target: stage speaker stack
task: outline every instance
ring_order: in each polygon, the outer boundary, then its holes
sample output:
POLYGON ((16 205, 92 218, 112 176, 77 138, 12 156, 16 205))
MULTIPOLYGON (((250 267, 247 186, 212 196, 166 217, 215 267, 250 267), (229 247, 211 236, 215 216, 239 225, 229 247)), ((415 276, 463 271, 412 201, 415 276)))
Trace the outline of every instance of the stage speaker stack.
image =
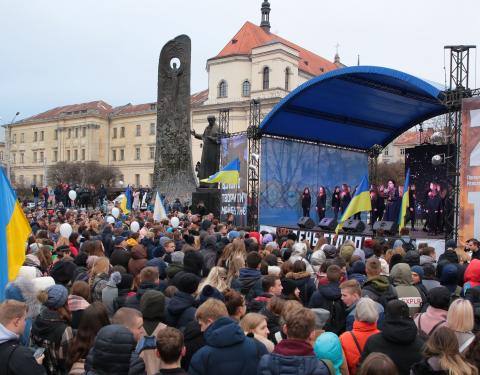
POLYGON ((313 229, 315 225, 315 222, 309 217, 302 217, 298 220, 297 224, 300 228, 309 229, 313 229))
POLYGON ((373 226, 373 231, 377 231, 380 229, 382 229, 386 235, 396 235, 397 233, 397 226, 395 222, 391 221, 376 221, 373 226))
POLYGON ((325 217, 320 221, 319 226, 321 229, 325 230, 334 231, 338 223, 337 222, 334 218, 327 218, 325 217))
POLYGON ((354 219, 350 219, 346 221, 345 221, 342 227, 343 231, 347 233, 359 232, 363 232, 365 229, 365 224, 363 221, 354 219))

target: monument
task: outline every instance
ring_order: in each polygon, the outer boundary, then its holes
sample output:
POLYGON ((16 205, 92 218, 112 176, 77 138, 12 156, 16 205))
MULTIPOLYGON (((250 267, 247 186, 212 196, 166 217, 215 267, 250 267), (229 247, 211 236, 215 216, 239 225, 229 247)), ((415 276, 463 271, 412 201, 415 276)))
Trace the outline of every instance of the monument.
POLYGON ((191 65, 191 39, 186 35, 181 35, 165 44, 160 53, 158 72, 157 123, 155 160, 154 169, 153 186, 154 190, 164 194, 171 203, 178 197, 183 202, 191 200, 192 193, 196 188, 196 181, 192 164, 190 127, 190 87, 191 65))

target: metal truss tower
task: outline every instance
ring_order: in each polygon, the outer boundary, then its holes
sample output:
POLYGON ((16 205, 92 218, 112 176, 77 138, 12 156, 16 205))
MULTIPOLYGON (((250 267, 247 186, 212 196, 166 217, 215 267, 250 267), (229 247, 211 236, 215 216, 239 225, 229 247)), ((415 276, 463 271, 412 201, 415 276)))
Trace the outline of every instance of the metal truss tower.
POLYGON ((261 136, 259 127, 261 118, 261 105, 259 99, 254 99, 250 101, 249 124, 247 129, 248 147, 248 170, 247 193, 248 204, 247 221, 249 227, 253 230, 257 230, 259 225, 259 216, 260 168, 260 150, 261 136))

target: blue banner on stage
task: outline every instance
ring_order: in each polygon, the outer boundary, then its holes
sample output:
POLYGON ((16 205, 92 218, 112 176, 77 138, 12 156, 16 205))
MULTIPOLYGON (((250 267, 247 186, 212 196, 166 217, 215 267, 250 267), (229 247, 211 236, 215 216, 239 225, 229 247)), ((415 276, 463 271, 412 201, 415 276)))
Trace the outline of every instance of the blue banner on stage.
POLYGON ((333 212, 331 208, 331 197, 335 187, 345 183, 351 187, 352 191, 364 175, 368 175, 368 157, 366 153, 319 145, 297 142, 290 140, 282 140, 265 137, 262 140, 261 171, 260 224, 278 226, 287 225, 296 225, 298 219, 302 216, 301 195, 305 187, 309 187, 312 199, 310 217, 318 224, 318 217, 315 209, 316 205, 316 196, 320 186, 325 186, 327 193, 327 206, 326 217, 333 217, 333 212))

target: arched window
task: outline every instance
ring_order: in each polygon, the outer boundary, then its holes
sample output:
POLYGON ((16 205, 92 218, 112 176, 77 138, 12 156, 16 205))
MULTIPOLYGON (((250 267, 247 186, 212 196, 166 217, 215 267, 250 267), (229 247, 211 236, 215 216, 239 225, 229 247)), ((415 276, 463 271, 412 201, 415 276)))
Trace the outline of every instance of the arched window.
POLYGON ((269 89, 269 69, 268 67, 264 67, 263 70, 263 90, 265 90, 269 89))
POLYGON ((289 91, 289 83, 290 69, 287 67, 285 70, 285 90, 288 91, 289 91))
POLYGON ((227 83, 225 80, 221 80, 218 86, 218 97, 221 98, 226 98, 227 96, 227 83))
POLYGON ((242 95, 243 97, 247 97, 250 96, 251 85, 249 81, 248 80, 244 80, 242 84, 242 95))

